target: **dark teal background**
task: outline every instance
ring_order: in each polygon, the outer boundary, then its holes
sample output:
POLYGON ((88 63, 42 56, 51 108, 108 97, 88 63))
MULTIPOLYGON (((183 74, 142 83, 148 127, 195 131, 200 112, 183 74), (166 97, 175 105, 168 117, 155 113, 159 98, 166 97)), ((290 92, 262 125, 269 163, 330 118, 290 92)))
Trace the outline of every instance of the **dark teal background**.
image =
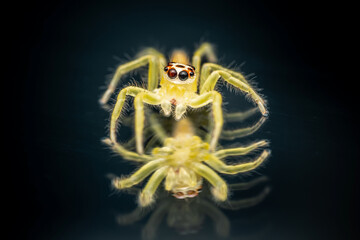
MULTIPOLYGON (((354 104, 357 100, 350 94, 355 93, 353 78, 346 78, 344 73, 351 72, 350 59, 346 56, 351 36, 345 27, 352 22, 342 15, 352 7, 327 3, 276 1, 233 1, 205 2, 169 1, 162 3, 151 1, 32 1, 12 8, 16 11, 16 25, 9 27, 11 39, 11 79, 18 79, 14 113, 21 114, 17 130, 21 130, 21 148, 14 154, 22 159, 15 163, 15 172, 19 177, 13 177, 15 197, 21 204, 16 205, 13 233, 21 239, 138 239, 146 218, 132 226, 122 227, 116 224, 113 217, 114 212, 127 212, 136 207, 135 197, 125 194, 113 195, 105 176, 109 171, 120 175, 132 172, 133 166, 116 157, 99 142, 106 134, 109 114, 101 109, 97 103, 110 68, 119 64, 114 55, 124 60, 128 54, 132 58, 141 47, 156 46, 168 54, 172 48, 183 47, 191 52, 202 39, 215 44, 222 64, 228 65, 234 61, 238 64, 245 63, 241 69, 246 74, 255 73, 258 84, 269 103, 270 117, 256 137, 270 139, 272 155, 265 167, 260 169, 255 175, 264 174, 271 179, 272 191, 266 200, 255 208, 235 212, 224 211, 231 221, 231 239, 355 239, 358 232, 358 178, 356 177, 359 157, 354 104), (253 221, 255 215, 261 219, 253 221)), ((162 224, 158 233, 159 239, 218 239, 208 219, 197 234, 182 236, 162 224)), ((226 94, 227 109, 234 110, 242 96, 226 94)))

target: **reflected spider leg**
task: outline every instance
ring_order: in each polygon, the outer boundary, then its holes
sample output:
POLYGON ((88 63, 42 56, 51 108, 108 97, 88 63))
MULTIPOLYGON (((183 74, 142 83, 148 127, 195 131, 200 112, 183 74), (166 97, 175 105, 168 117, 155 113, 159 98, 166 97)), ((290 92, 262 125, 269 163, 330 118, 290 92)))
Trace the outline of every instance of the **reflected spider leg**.
MULTIPOLYGON (((264 150, 260 156, 258 158, 253 161, 245 163, 241 163, 236 165, 227 165, 217 157, 213 156, 210 156, 205 162, 210 166, 217 171, 221 173, 228 174, 238 174, 238 173, 250 171, 254 169, 260 165, 270 154, 270 150, 264 150)), ((221 150, 219 151, 224 151, 219 155, 223 156, 240 155, 244 154, 242 153, 242 151, 246 151, 248 150, 243 150, 243 148, 236 148, 232 149, 221 150)))
POLYGON ((154 172, 155 173, 151 176, 146 185, 140 194, 139 198, 139 202, 141 206, 146 206, 150 204, 154 201, 154 197, 153 196, 155 193, 158 187, 162 181, 166 176, 168 172, 169 166, 164 166, 166 167, 162 167, 154 172))
POLYGON ((120 178, 117 177, 113 179, 112 184, 116 189, 121 189, 128 188, 139 183, 144 180, 144 179, 162 166, 165 161, 164 159, 157 159, 159 160, 154 160, 147 163, 129 177, 124 179, 120 178))
POLYGON ((227 200, 228 193, 228 189, 227 185, 223 179, 213 170, 205 165, 197 162, 193 162, 191 165, 193 166, 193 170, 199 175, 205 178, 213 187, 211 191, 216 200, 223 201, 227 200))
POLYGON ((230 222, 228 218, 226 216, 218 207, 211 203, 203 200, 200 205, 202 212, 210 217, 214 223, 215 229, 217 234, 222 237, 228 237, 230 230, 230 222))
POLYGON ((114 151, 120 154, 124 159, 133 161, 138 162, 147 162, 151 160, 153 158, 147 155, 140 155, 137 153, 130 151, 126 150, 123 146, 117 143, 112 142, 109 138, 106 138, 101 141, 111 147, 114 151))
POLYGON ((214 153, 213 155, 216 157, 220 159, 223 159, 229 156, 233 156, 244 155, 249 153, 261 147, 265 147, 269 145, 269 142, 265 140, 262 140, 245 147, 232 148, 219 150, 214 153))
POLYGON ((262 116, 264 117, 261 117, 259 121, 258 121, 253 125, 249 127, 242 128, 231 130, 223 130, 220 137, 221 139, 232 140, 237 139, 235 138, 240 138, 248 136, 254 133, 255 132, 263 125, 267 118, 267 117, 262 116))
POLYGON ((246 120, 250 117, 257 113, 260 110, 256 107, 255 107, 243 112, 225 113, 224 114, 224 118, 226 121, 227 122, 242 122, 246 120))

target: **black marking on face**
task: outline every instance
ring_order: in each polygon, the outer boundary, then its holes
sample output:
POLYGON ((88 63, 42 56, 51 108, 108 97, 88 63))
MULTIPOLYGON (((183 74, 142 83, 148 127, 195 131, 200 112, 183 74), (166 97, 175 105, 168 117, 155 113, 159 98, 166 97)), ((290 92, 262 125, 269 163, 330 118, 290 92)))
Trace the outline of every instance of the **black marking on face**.
POLYGON ((175 65, 175 67, 184 68, 186 67, 183 65, 175 65))
POLYGON ((182 81, 184 81, 188 79, 188 73, 185 71, 181 71, 179 74, 179 79, 182 81))

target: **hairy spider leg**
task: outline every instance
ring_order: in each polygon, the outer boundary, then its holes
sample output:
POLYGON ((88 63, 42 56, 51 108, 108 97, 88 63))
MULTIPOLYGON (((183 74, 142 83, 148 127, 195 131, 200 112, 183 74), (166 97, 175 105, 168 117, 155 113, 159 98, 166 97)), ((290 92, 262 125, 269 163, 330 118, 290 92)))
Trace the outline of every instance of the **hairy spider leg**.
POLYGON ((119 118, 124 104, 126 100, 126 96, 131 96, 135 97, 134 103, 135 107, 135 133, 136 145, 138 153, 143 154, 143 148, 142 143, 143 139, 142 134, 144 123, 144 117, 143 102, 153 105, 159 105, 162 99, 157 95, 153 93, 148 91, 148 90, 137 87, 130 86, 121 90, 118 95, 116 103, 112 113, 110 125, 110 138, 112 142, 116 143, 116 131, 118 119, 119 118))
POLYGON ((228 189, 227 185, 223 179, 213 170, 205 165, 201 163, 195 162, 191 163, 191 164, 193 168, 192 168, 196 173, 204 178, 213 186, 211 190, 212 193, 216 200, 223 201, 227 200, 228 193, 228 189))
POLYGON ((116 142, 115 143, 113 142, 108 138, 104 139, 101 141, 106 144, 111 147, 112 147, 113 150, 121 155, 124 159, 139 162, 147 162, 153 159, 151 156, 147 155, 140 155, 134 152, 126 150, 124 147, 116 142))
POLYGON ((223 149, 216 151, 213 155, 218 158, 221 159, 231 156, 234 156, 245 155, 254 150, 261 147, 265 147, 269 145, 269 142, 265 140, 261 140, 250 145, 243 147, 233 148, 227 149, 223 149))
POLYGON ((145 116, 144 115, 144 102, 148 104, 155 105, 160 105, 162 101, 162 99, 157 95, 153 93, 149 92, 142 92, 137 95, 134 100, 135 114, 135 130, 136 148, 138 153, 142 154, 144 153, 143 144, 143 133, 145 116))
MULTIPOLYGON (((217 157, 213 156, 210 156, 205 162, 210 166, 217 171, 221 173, 228 174, 235 174, 252 170, 259 166, 270 154, 270 150, 264 150, 260 156, 256 159, 253 161, 245 163, 241 163, 236 165, 227 165, 217 157)), ((238 153, 236 149, 227 149, 223 151, 230 150, 227 154, 223 153, 223 155, 227 156, 234 155, 242 155, 238 153), (230 152, 233 151, 235 152, 230 152)))
POLYGON ((117 189, 121 189, 128 188, 139 183, 144 180, 144 179, 162 166, 165 161, 164 159, 158 159, 156 160, 150 161, 144 165, 138 170, 129 177, 127 178, 123 178, 115 177, 112 181, 112 185, 117 189))
POLYGON ((189 106, 193 108, 199 108, 204 106, 210 103, 212 103, 212 109, 214 121, 214 125, 212 135, 213 135, 211 140, 210 145, 211 150, 215 150, 221 131, 223 125, 222 106, 222 99, 221 94, 215 91, 211 91, 204 94, 200 95, 189 103, 189 106))
POLYGON ((139 196, 139 202, 141 206, 146 206, 150 204, 154 201, 154 195, 158 187, 162 181, 166 176, 169 168, 168 166, 165 166, 155 171, 153 175, 151 176, 146 185, 142 191, 139 196))
POLYGON ((146 65, 149 64, 148 77, 148 90, 151 91, 157 88, 159 82, 160 66, 166 62, 162 54, 153 49, 147 51, 151 54, 140 57, 139 58, 129 62, 121 65, 117 68, 113 77, 107 89, 99 101, 102 106, 106 105, 111 95, 112 95, 120 81, 121 77, 125 74, 131 71, 146 65))
POLYGON ((201 76, 199 89, 200 87, 200 90, 205 81, 209 76, 212 71, 219 70, 225 71, 231 74, 236 77, 243 82, 249 84, 245 77, 240 73, 224 67, 218 64, 214 63, 206 63, 202 65, 200 77, 201 76))
POLYGON ((192 63, 195 68, 195 70, 197 73, 197 77, 196 81, 198 81, 198 77, 200 72, 201 62, 202 57, 204 56, 211 62, 217 62, 217 58, 215 54, 213 45, 210 44, 210 43, 204 42, 206 43, 202 43, 199 47, 194 53, 192 59, 192 63))
POLYGON ((200 95, 210 91, 214 90, 216 84, 220 78, 223 78, 225 81, 241 90, 242 91, 248 94, 254 102, 258 105, 259 109, 263 116, 267 116, 268 112, 265 106, 265 102, 255 91, 249 84, 236 77, 235 77, 230 73, 226 71, 222 70, 216 70, 211 73, 207 78, 203 84, 200 90, 200 95))
MULTIPOLYGON (((219 138, 222 139, 229 140, 233 140, 237 138, 240 138, 245 137, 252 134, 258 130, 264 123, 267 119, 267 117, 262 116, 256 123, 249 127, 241 128, 230 130, 225 130, 223 129, 219 138)), ((247 119, 252 116, 259 111, 258 107, 254 107, 254 108, 248 110, 244 112, 227 113, 223 113, 223 117, 225 122, 241 122, 247 119)), ((208 130, 209 132, 204 137, 206 142, 210 142, 211 140, 212 133, 213 127, 213 123, 212 120, 209 124, 208 130)))

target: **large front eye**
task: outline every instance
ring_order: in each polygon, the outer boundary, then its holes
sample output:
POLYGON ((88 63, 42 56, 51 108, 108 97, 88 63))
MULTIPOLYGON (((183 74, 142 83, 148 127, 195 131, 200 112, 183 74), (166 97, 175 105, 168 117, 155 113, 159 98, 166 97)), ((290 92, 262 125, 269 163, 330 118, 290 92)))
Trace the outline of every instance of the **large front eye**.
POLYGON ((185 71, 181 71, 179 74, 179 79, 182 81, 184 81, 188 79, 188 73, 185 71))
POLYGON ((167 74, 168 74, 168 76, 172 79, 176 78, 177 76, 177 71, 174 69, 170 69, 167 74))

